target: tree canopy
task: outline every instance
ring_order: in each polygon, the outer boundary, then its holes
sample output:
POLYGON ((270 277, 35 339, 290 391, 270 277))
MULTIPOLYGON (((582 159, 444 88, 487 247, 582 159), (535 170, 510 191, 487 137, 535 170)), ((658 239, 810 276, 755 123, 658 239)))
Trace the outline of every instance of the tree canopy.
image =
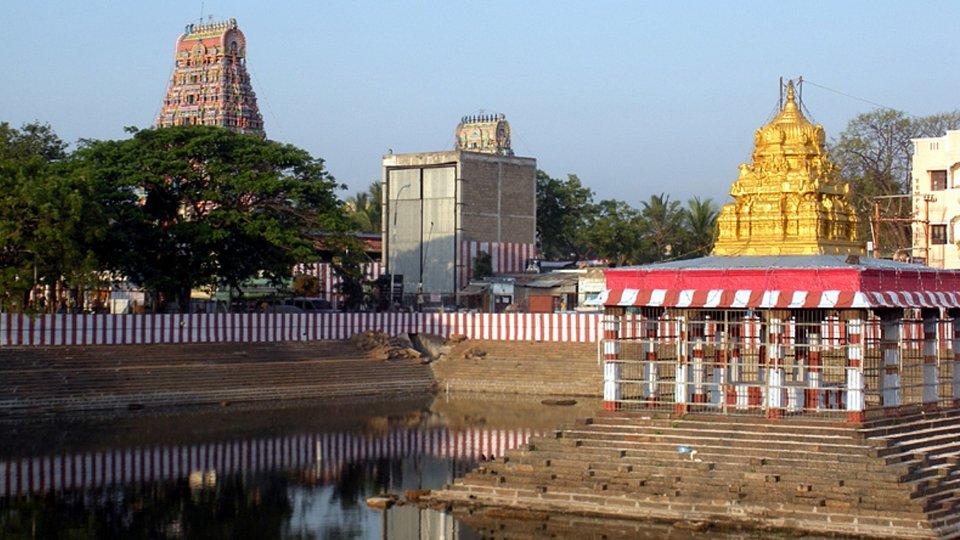
POLYGON ((885 255, 912 245, 909 221, 912 217, 911 201, 906 196, 911 193, 911 160, 913 146, 910 139, 945 135, 946 130, 960 128, 960 110, 920 118, 911 117, 900 111, 889 109, 878 109, 855 116, 829 148, 832 159, 838 164, 840 177, 850 185, 850 201, 857 210, 860 220, 859 236, 863 241, 871 238, 871 221, 877 203, 884 218, 906 220, 901 222, 887 221, 880 224, 879 235, 881 247, 885 255))
POLYGON ((356 232, 377 234, 381 232, 381 216, 382 184, 379 180, 370 184, 366 192, 359 192, 346 199, 346 209, 353 228, 356 232))
POLYGON ((295 147, 208 126, 184 126, 134 131, 130 139, 115 141, 86 141, 74 155, 73 174, 96 184, 97 203, 110 230, 95 245, 102 267, 118 273, 159 294, 163 300, 185 305, 192 288, 225 285, 237 289, 243 281, 259 275, 276 281, 289 276, 294 263, 316 259, 316 252, 309 233, 316 230, 336 231, 346 229, 341 204, 333 192, 338 186, 321 161, 295 147))
POLYGON ((91 272, 97 268, 91 242, 104 231, 94 219, 90 202, 91 186, 70 175, 65 145, 47 124, 26 124, 19 130, 6 123, 0 123, 0 307, 7 310, 39 309, 52 300, 38 296, 37 285, 46 285, 51 292, 56 285, 79 287, 93 280, 91 272))
POLYGON ((718 211, 711 199, 701 200, 696 197, 690 200, 686 208, 666 194, 652 195, 645 201, 641 201, 638 209, 623 201, 612 199, 593 203, 593 191, 583 186, 577 175, 568 175, 567 181, 551 178, 546 172, 538 171, 537 188, 537 230, 539 235, 541 256, 548 259, 577 259, 589 258, 604 259, 613 264, 638 264, 704 255, 710 252, 714 240, 718 211))

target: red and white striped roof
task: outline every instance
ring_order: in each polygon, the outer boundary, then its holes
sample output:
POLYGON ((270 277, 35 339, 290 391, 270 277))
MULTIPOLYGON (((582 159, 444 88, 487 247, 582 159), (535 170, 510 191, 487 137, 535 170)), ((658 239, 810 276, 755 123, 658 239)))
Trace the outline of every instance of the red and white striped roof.
POLYGON ((716 308, 806 309, 823 308, 828 309, 901 307, 918 308, 960 308, 960 292, 924 292, 894 291, 874 292, 827 290, 820 291, 786 290, 714 289, 705 290, 687 289, 676 290, 665 289, 607 289, 593 303, 606 306, 637 307, 716 308))
POLYGON ((635 306, 693 308, 839 309, 900 308, 960 308, 960 270, 940 269, 888 260, 830 255, 804 256, 715 256, 636 267, 611 268, 604 272, 608 289, 595 303, 607 306, 635 306))

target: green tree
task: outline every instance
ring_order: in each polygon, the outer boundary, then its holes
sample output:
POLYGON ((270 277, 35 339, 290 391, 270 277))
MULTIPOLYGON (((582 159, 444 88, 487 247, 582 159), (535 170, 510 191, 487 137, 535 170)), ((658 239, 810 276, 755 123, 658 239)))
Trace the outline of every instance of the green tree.
POLYGON ((838 167, 840 178, 850 185, 850 201, 857 210, 860 221, 859 235, 862 240, 872 238, 872 222, 876 204, 884 221, 878 225, 879 249, 889 255, 899 249, 911 247, 912 241, 909 221, 913 216, 909 195, 911 191, 911 159, 913 138, 943 136, 947 129, 960 128, 960 111, 947 112, 920 118, 910 118, 905 113, 890 109, 879 109, 857 115, 829 148, 831 156, 838 167))
POLYGON ((718 209, 710 198, 703 200, 697 196, 687 201, 687 206, 683 211, 683 220, 685 225, 686 237, 684 243, 684 247, 681 257, 699 257, 707 255, 711 252, 715 239, 717 228, 718 209))
POLYGON ((960 110, 955 110, 913 120, 915 137, 939 137, 945 135, 947 130, 953 130, 960 129, 960 110))
POLYGON ((26 124, 18 130, 3 122, 0 126, 0 307, 10 311, 56 309, 60 299, 55 296, 56 287, 78 287, 95 281, 96 260, 90 248, 91 239, 104 231, 94 218, 90 203, 90 184, 70 174, 69 164, 65 162, 66 146, 47 124, 26 124))
POLYGON ((645 223, 638 211, 623 201, 609 199, 598 203, 583 236, 587 250, 586 254, 590 257, 605 259, 615 265, 635 264, 641 261, 643 256, 643 238, 646 232, 645 223))
POLYGON ((473 262, 473 266, 472 279, 480 280, 493 275, 492 258, 490 254, 484 251, 480 251, 474 259, 473 262))
POLYGON ((563 259, 572 258, 579 259, 589 251, 584 236, 588 224, 596 210, 593 200, 593 191, 583 186, 577 175, 569 174, 566 181, 552 178, 543 171, 537 170, 537 232, 540 242, 540 256, 549 259, 563 259))
POLYGON ((641 201, 641 214, 646 226, 646 239, 652 251, 647 250, 647 260, 656 261, 673 258, 679 254, 683 239, 684 214, 681 209, 679 201, 671 201, 669 195, 662 194, 658 195, 651 195, 649 201, 641 201))
POLYGON ((309 232, 318 230, 341 231, 347 228, 342 205, 333 192, 339 187, 323 166, 324 162, 295 147, 208 126, 186 126, 135 131, 128 140, 86 142, 76 153, 76 171, 101 183, 98 202, 113 225, 110 235, 96 245, 104 266, 159 294, 161 302, 175 302, 184 310, 192 288, 221 285, 236 288, 251 277, 262 276, 277 282, 289 277, 294 263, 314 261, 317 256, 309 232))
POLYGON ((359 192, 346 200, 346 208, 352 225, 357 232, 368 233, 381 233, 381 213, 382 185, 380 181, 376 181, 369 186, 366 192, 359 192))

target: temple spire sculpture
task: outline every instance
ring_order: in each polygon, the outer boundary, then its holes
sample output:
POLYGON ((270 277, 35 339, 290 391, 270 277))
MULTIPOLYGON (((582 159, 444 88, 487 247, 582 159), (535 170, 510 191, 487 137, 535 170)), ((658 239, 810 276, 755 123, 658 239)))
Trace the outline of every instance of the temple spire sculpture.
POLYGON ((234 18, 229 21, 187 25, 184 33, 178 38, 175 49, 175 65, 161 110, 156 122, 157 128, 178 125, 204 125, 219 126, 238 133, 248 133, 264 136, 262 115, 259 111, 246 66, 246 41, 234 18))
POLYGON ((456 129, 456 150, 494 154, 505 156, 514 156, 511 146, 511 129, 503 114, 482 114, 463 116, 456 129))
POLYGON ((857 236, 858 219, 854 208, 847 201, 848 185, 839 179, 837 166, 828 158, 824 147, 825 137, 822 125, 813 125, 805 118, 796 102, 793 81, 788 82, 786 101, 774 119, 756 131, 752 162, 739 165, 739 177, 732 185, 730 194, 735 200, 722 208, 718 221, 718 237, 713 250, 713 255, 811 255, 815 254, 862 255, 865 251, 857 236))

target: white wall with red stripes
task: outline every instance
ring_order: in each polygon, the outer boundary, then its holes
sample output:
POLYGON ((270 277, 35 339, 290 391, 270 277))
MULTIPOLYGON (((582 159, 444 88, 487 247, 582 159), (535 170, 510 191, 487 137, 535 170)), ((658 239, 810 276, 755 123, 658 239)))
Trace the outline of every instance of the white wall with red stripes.
POLYGON ((479 340, 502 340, 568 342, 597 342, 601 336, 601 314, 455 313, 405 313, 389 312, 373 313, 360 312, 356 313, 217 313, 163 314, 49 314, 32 316, 0 312, 0 346, 119 345, 152 344, 342 340, 364 331, 381 331, 391 335, 406 333, 426 333, 449 337, 456 334, 479 340))
POLYGON ((519 273, 525 271, 525 262, 536 257, 536 245, 531 243, 491 242, 462 241, 460 243, 458 284, 461 288, 469 283, 472 276, 475 258, 482 252, 488 253, 491 257, 492 272, 496 274, 505 273, 519 273))
POLYGON ((214 471, 218 474, 253 473, 260 471, 311 467, 319 471, 321 481, 326 483, 338 478, 343 465, 372 459, 426 456, 459 460, 477 460, 501 456, 508 450, 521 446, 538 433, 528 429, 503 430, 487 429, 468 429, 455 431, 446 429, 421 430, 401 429, 374 436, 343 432, 292 435, 280 437, 179 446, 138 447, 24 458, 0 461, 0 497, 39 494, 68 489, 82 489, 143 482, 164 481, 186 478, 192 473, 214 471))
MULTIPOLYGON (((342 280, 336 273, 333 267, 330 263, 322 262, 323 263, 303 264, 299 264, 294 267, 294 275, 302 274, 314 277, 318 279, 320 286, 321 293, 320 297, 337 305, 343 296, 338 291, 338 287, 342 280)), ((372 262, 361 265, 361 267, 365 280, 374 281, 383 275, 384 270, 383 265, 379 262, 372 262)))

